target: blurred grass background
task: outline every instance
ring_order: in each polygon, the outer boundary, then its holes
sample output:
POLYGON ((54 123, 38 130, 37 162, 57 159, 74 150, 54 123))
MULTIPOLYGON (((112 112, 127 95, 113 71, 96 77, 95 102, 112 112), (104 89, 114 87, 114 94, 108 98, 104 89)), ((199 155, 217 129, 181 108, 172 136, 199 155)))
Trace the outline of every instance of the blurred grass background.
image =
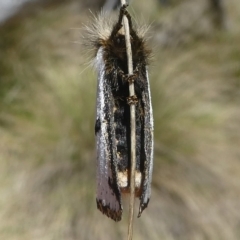
MULTIPOLYGON (((123 221, 117 224, 104 216, 96 209, 95 198, 95 145, 94 134, 96 86, 96 75, 90 66, 88 53, 81 45, 81 27, 88 22, 91 17, 88 8, 93 9, 96 4, 92 1, 86 6, 82 2, 73 1, 46 1, 27 4, 17 15, 0 25, 0 239, 8 240, 99 239, 125 239, 127 231, 128 198, 125 202, 123 221)), ((145 1, 133 1, 130 10, 136 18, 142 18, 147 22, 152 23, 149 35, 154 57, 150 70, 150 75, 155 125, 155 153, 152 196, 149 206, 140 218, 135 220, 134 231, 134 239, 188 240, 240 240, 240 115, 239 111, 240 97, 240 4, 238 0, 224 1, 224 23, 220 28, 216 24, 207 0, 172 1, 172 5, 162 8, 157 1, 149 0, 147 5, 145 1)))

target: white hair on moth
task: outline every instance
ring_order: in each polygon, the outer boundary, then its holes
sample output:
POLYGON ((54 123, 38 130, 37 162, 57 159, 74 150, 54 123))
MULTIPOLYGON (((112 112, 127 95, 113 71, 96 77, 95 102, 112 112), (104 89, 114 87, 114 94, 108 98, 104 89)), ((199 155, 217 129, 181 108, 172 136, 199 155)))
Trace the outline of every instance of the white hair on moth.
MULTIPOLYGON (((83 31, 84 29, 84 34, 83 38, 84 44, 89 50, 94 51, 96 52, 103 41, 107 41, 111 35, 113 28, 117 22, 119 17, 115 14, 110 14, 109 12, 101 11, 99 14, 95 15, 92 12, 92 17, 89 23, 90 24, 85 25, 83 31)), ((145 24, 137 24, 135 20, 134 23, 134 28, 139 38, 140 38, 144 39, 148 30, 149 30, 149 26, 145 24)), ((124 35, 124 30, 122 27, 119 31, 120 34, 124 35)))
POLYGON ((103 11, 102 10, 99 14, 95 15, 93 13, 92 17, 91 22, 89 25, 85 25, 86 35, 91 42, 94 42, 98 40, 99 39, 106 40, 109 38, 114 24, 117 20, 117 16, 113 16, 113 15, 103 11))
POLYGON ((133 21, 134 20, 133 24, 134 22, 134 27, 136 30, 136 32, 140 38, 144 38, 142 39, 146 40, 147 35, 151 26, 150 24, 146 24, 143 20, 144 19, 139 19, 137 20, 136 18, 132 17, 133 21))

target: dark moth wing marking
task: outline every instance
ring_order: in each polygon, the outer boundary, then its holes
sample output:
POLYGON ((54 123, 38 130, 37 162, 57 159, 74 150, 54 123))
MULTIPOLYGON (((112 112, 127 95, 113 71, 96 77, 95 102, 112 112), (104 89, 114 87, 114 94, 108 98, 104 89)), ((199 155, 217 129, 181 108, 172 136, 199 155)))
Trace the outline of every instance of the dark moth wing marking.
POLYGON ((98 133, 101 128, 101 123, 99 118, 97 118, 95 124, 95 135, 98 133))
POLYGON ((121 220, 122 210, 121 198, 120 191, 117 180, 117 172, 116 151, 113 149, 116 149, 116 144, 114 136, 114 122, 113 105, 114 103, 111 86, 107 78, 106 79, 105 64, 103 58, 103 50, 101 47, 98 51, 96 59, 96 63, 98 71, 98 87, 97 94, 96 117, 95 131, 96 135, 97 155, 97 196, 96 200, 98 209, 104 214, 116 221, 121 220))

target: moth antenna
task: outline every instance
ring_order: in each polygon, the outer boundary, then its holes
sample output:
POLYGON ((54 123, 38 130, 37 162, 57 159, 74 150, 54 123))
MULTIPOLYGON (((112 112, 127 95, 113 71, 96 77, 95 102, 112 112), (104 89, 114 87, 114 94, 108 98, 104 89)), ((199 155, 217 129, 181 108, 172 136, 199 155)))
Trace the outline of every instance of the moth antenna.
POLYGON ((114 37, 122 27, 123 16, 126 15, 126 7, 129 5, 125 4, 120 8, 120 11, 118 21, 114 27, 113 28, 111 35, 111 37, 114 37))

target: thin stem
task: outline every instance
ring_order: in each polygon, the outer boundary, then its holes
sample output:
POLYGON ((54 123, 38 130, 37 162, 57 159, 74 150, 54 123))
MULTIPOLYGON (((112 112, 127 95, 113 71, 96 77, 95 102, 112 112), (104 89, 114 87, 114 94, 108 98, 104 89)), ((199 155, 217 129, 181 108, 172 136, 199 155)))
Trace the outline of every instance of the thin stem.
MULTIPOLYGON (((131 135, 131 165, 130 186, 130 195, 129 214, 128 235, 128 240, 132 240, 133 232, 133 219, 134 215, 135 195, 135 180, 136 158, 136 131, 135 110, 135 106, 134 104, 130 104, 130 113, 131 135)), ((126 16, 123 17, 123 22, 125 33, 125 38, 127 55, 128 63, 128 74, 131 75, 133 74, 133 70, 132 53, 130 38, 129 28, 129 24, 128 20, 126 16)), ((130 97, 135 95, 134 84, 134 82, 130 82, 129 85, 129 91, 130 97)), ((121 0, 122 7, 126 2, 125 0, 121 0)))

